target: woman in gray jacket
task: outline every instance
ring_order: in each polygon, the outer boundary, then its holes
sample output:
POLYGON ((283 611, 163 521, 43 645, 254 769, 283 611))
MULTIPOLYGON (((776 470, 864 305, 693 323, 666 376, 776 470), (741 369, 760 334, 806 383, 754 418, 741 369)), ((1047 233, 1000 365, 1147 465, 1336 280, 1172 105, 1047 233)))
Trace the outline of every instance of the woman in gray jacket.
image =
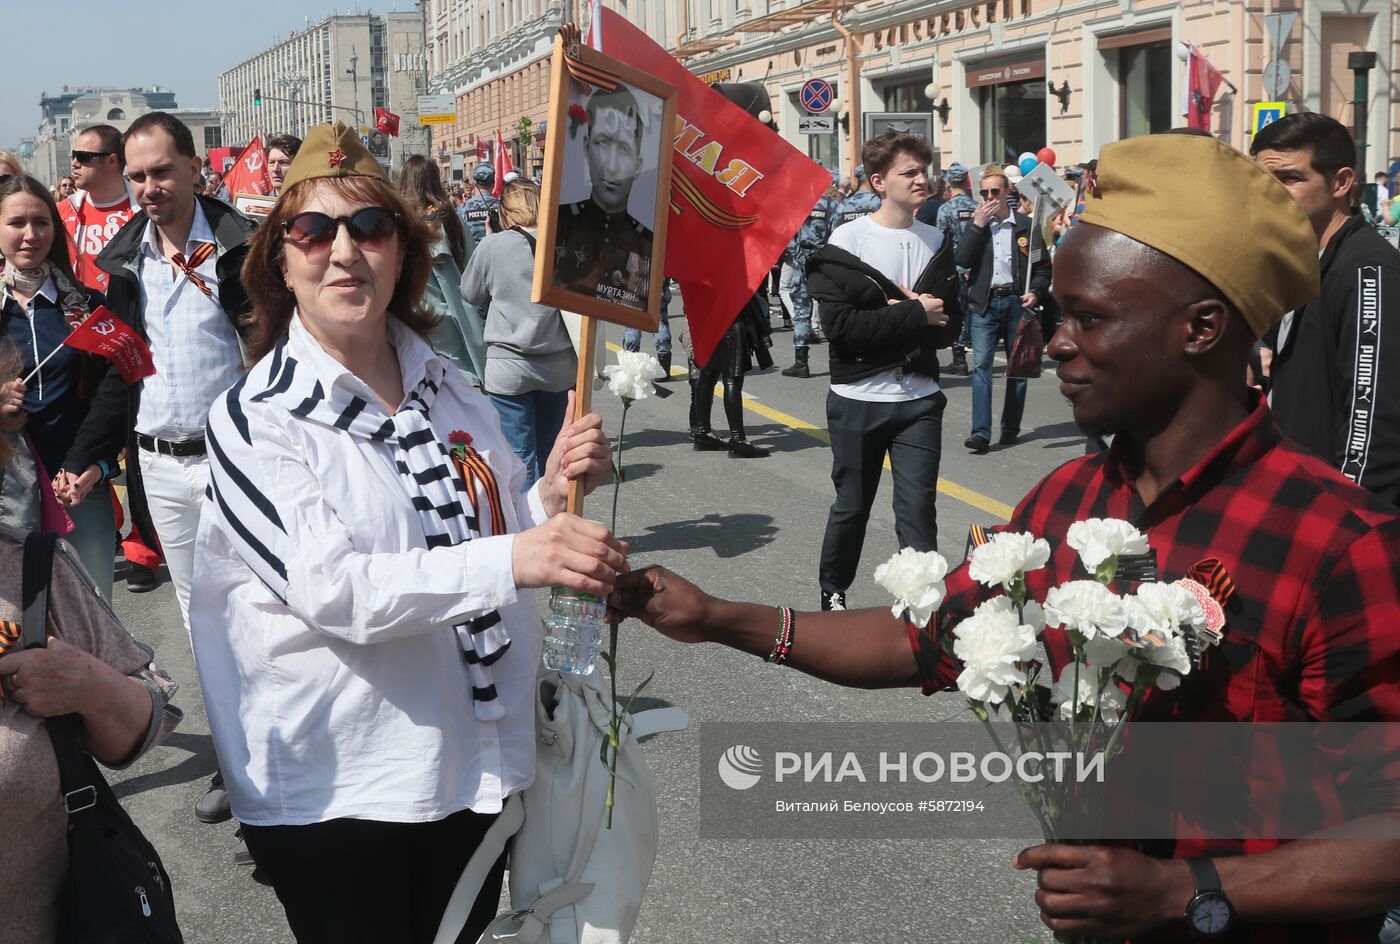
POLYGON ((519 178, 504 187, 499 210, 502 231, 488 234, 476 247, 462 280, 462 293, 467 302, 486 312, 485 338, 486 348, 485 389, 500 415, 503 431, 528 472, 527 486, 541 475, 550 450, 565 420, 568 392, 575 385, 577 360, 571 340, 558 308, 532 303, 535 236, 539 206, 539 187, 519 178))

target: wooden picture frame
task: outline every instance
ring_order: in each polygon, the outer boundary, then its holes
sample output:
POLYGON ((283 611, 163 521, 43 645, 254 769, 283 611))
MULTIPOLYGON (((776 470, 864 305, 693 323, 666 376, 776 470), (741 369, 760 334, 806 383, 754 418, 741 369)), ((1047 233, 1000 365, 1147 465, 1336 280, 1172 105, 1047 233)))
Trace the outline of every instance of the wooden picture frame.
POLYGON ((670 188, 677 94, 675 87, 622 62, 583 45, 569 46, 557 35, 552 60, 549 120, 539 214, 533 301, 601 320, 654 332, 659 325, 667 225, 670 212, 670 188), (584 103, 590 100, 597 104, 596 112, 624 116, 620 122, 611 118, 612 130, 639 136, 640 147, 629 141, 606 158, 599 149, 590 150, 594 120, 584 103), (592 166, 618 160, 635 162, 636 173, 618 182, 606 183, 603 194, 594 194, 592 166), (607 79, 584 88, 565 60, 568 55, 584 74, 616 77, 618 92, 603 87, 607 79), (622 205, 621 210, 605 210, 603 200, 622 205))

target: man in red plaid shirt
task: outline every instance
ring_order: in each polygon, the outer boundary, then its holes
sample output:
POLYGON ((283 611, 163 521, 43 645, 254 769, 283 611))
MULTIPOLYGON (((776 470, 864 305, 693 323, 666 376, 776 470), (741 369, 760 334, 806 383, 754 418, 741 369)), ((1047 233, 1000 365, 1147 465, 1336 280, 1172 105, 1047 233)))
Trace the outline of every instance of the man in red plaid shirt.
MULTIPOLYGON (((1218 559, 1233 581, 1223 642, 1173 691, 1151 691, 1137 719, 1252 722, 1400 721, 1400 518, 1394 510, 1282 436, 1262 398, 1245 385, 1245 366, 1254 338, 1318 292, 1317 248, 1307 218, 1274 180, 1233 149, 1211 138, 1159 134, 1111 144, 1101 154, 1096 192, 1057 252, 1054 293, 1066 316, 1049 349, 1077 424, 1090 434, 1115 437, 1112 450, 1072 461, 1046 477, 1022 500, 1007 528, 1046 537, 1054 550, 1046 568, 1028 574, 1030 594, 1040 600, 1048 588, 1084 576, 1065 538, 1070 523, 1092 517, 1125 518, 1147 535, 1159 579, 1173 581, 1207 559, 1218 559)), ((1210 931, 1209 914, 1193 928, 1196 938, 1255 942, 1375 942, 1386 908, 1400 899, 1400 843, 1371 830, 1361 839, 1177 841, 1156 858, 1128 848, 1050 844, 1022 850, 1012 865, 1038 871, 1037 903, 1044 923, 1057 932, 1147 941, 1184 939, 1201 903, 1234 912, 1231 926, 1210 931)), ((988 595, 961 567, 947 578, 947 597, 928 629, 912 627, 883 610, 798 615, 787 662, 802 671, 846 686, 877 687, 920 685, 926 693, 953 687, 958 670, 937 639, 988 595)), ((772 607, 719 601, 659 567, 622 576, 610 604, 683 642, 716 641, 760 656, 770 652, 776 625, 772 607)), ((1072 656, 1062 630, 1050 629, 1043 638, 1056 675, 1072 656)))

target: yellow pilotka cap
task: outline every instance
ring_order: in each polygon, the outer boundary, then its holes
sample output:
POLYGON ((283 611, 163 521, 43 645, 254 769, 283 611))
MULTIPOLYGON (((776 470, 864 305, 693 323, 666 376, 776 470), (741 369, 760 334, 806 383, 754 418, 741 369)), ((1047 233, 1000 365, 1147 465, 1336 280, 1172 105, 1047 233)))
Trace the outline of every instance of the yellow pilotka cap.
POLYGON ((1136 137, 1104 146, 1099 159, 1096 190, 1087 194, 1080 221, 1113 230, 1171 256, 1209 281, 1238 309, 1257 336, 1261 336, 1287 312, 1301 307, 1320 293, 1320 277, 1317 236, 1309 220, 1287 189, 1246 155, 1215 139, 1198 135, 1160 134, 1136 137))
POLYGON ((310 129, 289 168, 282 184, 282 193, 287 192, 296 184, 308 179, 324 177, 337 178, 364 176, 388 180, 381 166, 363 145, 355 131, 340 121, 315 126, 310 129))

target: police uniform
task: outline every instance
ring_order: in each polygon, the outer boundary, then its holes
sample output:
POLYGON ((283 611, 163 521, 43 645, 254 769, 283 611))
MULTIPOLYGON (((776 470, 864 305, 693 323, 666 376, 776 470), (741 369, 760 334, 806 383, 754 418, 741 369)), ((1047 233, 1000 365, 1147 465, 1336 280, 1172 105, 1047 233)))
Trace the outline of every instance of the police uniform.
POLYGON ((805 349, 810 345, 812 326, 812 305, 807 286, 805 267, 808 258, 825 245, 836 219, 838 201, 825 195, 820 198, 801 225, 787 249, 788 261, 784 263, 781 280, 781 296, 792 311, 795 349, 805 349))
POLYGON ((590 199, 560 207, 556 240, 554 283, 573 291, 640 310, 647 308, 653 240, 653 232, 625 211, 609 214, 590 199))
POLYGON ((856 219, 876 212, 880 207, 882 202, 880 197, 872 190, 858 190, 841 201, 836 212, 836 220, 832 229, 856 219))
POLYGON ((493 211, 497 210, 499 206, 499 201, 488 193, 479 192, 462 203, 459 212, 463 224, 471 230, 472 235, 477 243, 484 239, 487 234, 486 228, 487 220, 493 211))

